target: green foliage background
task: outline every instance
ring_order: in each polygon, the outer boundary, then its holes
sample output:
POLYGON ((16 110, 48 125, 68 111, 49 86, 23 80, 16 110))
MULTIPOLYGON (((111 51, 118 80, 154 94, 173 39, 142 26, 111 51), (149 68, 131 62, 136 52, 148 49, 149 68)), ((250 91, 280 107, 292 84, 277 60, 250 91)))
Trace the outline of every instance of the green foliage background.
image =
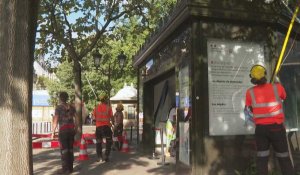
POLYGON ((110 1, 103 1, 99 0, 93 1, 79 1, 75 0, 69 1, 59 1, 41 0, 42 7, 39 19, 39 31, 37 39, 36 58, 43 56, 45 62, 51 70, 55 70, 58 80, 47 80, 45 84, 51 96, 51 101, 54 105, 58 102, 56 97, 59 91, 67 91, 70 95, 72 100, 74 100, 74 73, 73 69, 74 61, 79 61, 81 65, 82 99, 89 110, 93 109, 97 102, 97 97, 102 93, 110 93, 113 97, 127 82, 127 85, 133 84, 136 89, 137 85, 137 74, 136 70, 132 65, 133 57, 145 41, 149 34, 155 30, 158 24, 176 3, 176 0, 162 0, 158 1, 146 0, 131 0, 126 3, 120 1, 118 7, 110 1), (99 70, 96 70, 92 54, 99 51, 103 56, 99 70), (127 57, 124 69, 120 69, 117 58, 122 50, 127 57), (85 49, 89 47, 95 36, 95 32, 100 30, 103 32, 93 48, 86 53, 85 49), (118 15, 122 11, 127 11, 123 15, 116 19, 112 19, 112 15, 118 15), (51 7, 55 7, 55 12, 51 13, 51 7), (74 53, 77 53, 78 59, 74 57, 74 53), (82 52, 87 54, 81 58, 82 52), (110 82, 108 75, 110 72, 110 82), (74 47, 72 52, 71 46, 74 47))

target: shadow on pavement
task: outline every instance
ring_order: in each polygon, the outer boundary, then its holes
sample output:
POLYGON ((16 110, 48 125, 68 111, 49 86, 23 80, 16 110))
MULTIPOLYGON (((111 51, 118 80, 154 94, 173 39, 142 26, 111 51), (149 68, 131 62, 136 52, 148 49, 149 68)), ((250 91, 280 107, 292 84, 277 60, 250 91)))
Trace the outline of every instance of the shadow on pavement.
MULTIPOLYGON (((168 175, 175 174, 175 164, 167 160, 171 164, 162 166, 156 164, 162 160, 154 160, 148 159, 149 155, 145 155, 138 152, 136 152, 132 147, 130 153, 124 153, 116 151, 112 151, 109 162, 96 162, 96 153, 94 145, 89 145, 87 150, 89 158, 89 160, 81 161, 74 160, 74 172, 71 174, 77 175, 81 174, 86 175, 121 175, 135 175, 133 174, 141 175, 145 174, 160 175, 168 175)), ((59 149, 37 149, 33 151, 33 159, 34 175, 56 175, 56 173, 61 167, 61 163, 59 149)), ((75 150, 75 160, 78 156, 78 151, 80 150, 75 150)))

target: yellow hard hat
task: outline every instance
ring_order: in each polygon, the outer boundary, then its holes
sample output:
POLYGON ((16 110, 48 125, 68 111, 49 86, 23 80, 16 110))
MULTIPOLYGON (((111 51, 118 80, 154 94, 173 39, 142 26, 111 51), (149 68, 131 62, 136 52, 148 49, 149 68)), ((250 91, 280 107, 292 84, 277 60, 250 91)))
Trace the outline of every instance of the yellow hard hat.
POLYGON ((100 97, 99 97, 101 102, 107 101, 108 100, 108 96, 105 94, 101 94, 100 97))
POLYGON ((250 77, 253 78, 257 80, 259 80, 266 76, 266 70, 264 66, 260 65, 255 65, 251 68, 250 73, 250 77))

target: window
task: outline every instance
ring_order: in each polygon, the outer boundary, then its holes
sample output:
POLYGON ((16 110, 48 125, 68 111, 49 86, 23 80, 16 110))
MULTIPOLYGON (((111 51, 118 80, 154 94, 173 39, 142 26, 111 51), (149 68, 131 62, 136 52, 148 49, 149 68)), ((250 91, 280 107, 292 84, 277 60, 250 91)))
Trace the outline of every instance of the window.
MULTIPOLYGON (((289 43, 287 46, 287 50, 290 50, 287 53, 286 57, 284 58, 278 75, 282 84, 286 91, 287 95, 287 97, 283 104, 284 106, 285 118, 286 118, 285 122, 287 129, 294 131, 298 131, 300 126, 299 120, 300 116, 299 117, 300 111, 300 65, 299 56, 300 42, 295 40, 295 38, 290 38, 289 43)), ((284 36, 283 34, 280 39, 283 40, 284 36)))
POLYGON ((135 106, 128 106, 128 119, 135 119, 135 106))
POLYGON ((284 104, 284 108, 287 128, 290 129, 294 130, 298 130, 299 126, 300 100, 300 69, 299 71, 300 64, 286 64, 282 66, 282 67, 279 74, 280 74, 280 78, 281 82, 285 89, 287 94, 287 97, 283 104, 284 104))

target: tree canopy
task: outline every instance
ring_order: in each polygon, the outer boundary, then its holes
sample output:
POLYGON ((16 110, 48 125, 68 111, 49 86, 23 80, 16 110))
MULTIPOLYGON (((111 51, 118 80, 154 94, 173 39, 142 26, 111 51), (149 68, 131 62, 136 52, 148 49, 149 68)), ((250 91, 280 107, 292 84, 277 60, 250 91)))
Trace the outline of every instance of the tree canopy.
POLYGON ((123 81, 130 81, 135 83, 135 71, 131 64, 131 58, 143 42, 149 33, 155 29, 155 23, 161 18, 176 1, 172 0, 152 1, 154 0, 114 0, 110 1, 104 0, 88 0, 84 1, 78 0, 42 0, 38 23, 39 23, 36 52, 36 57, 42 55, 47 58, 48 64, 55 62, 67 64, 68 63, 72 65, 74 82, 68 82, 64 88, 75 89, 75 104, 78 118, 76 121, 78 126, 82 126, 81 113, 81 109, 82 99, 87 100, 94 98, 88 87, 94 87, 96 95, 101 91, 111 94, 111 90, 119 88, 123 86, 123 81), (117 56, 122 50, 127 57, 126 67, 125 65, 123 72, 118 71, 116 60, 117 56), (101 52, 103 59, 101 63, 101 71, 96 71, 93 65, 92 53, 101 52))

